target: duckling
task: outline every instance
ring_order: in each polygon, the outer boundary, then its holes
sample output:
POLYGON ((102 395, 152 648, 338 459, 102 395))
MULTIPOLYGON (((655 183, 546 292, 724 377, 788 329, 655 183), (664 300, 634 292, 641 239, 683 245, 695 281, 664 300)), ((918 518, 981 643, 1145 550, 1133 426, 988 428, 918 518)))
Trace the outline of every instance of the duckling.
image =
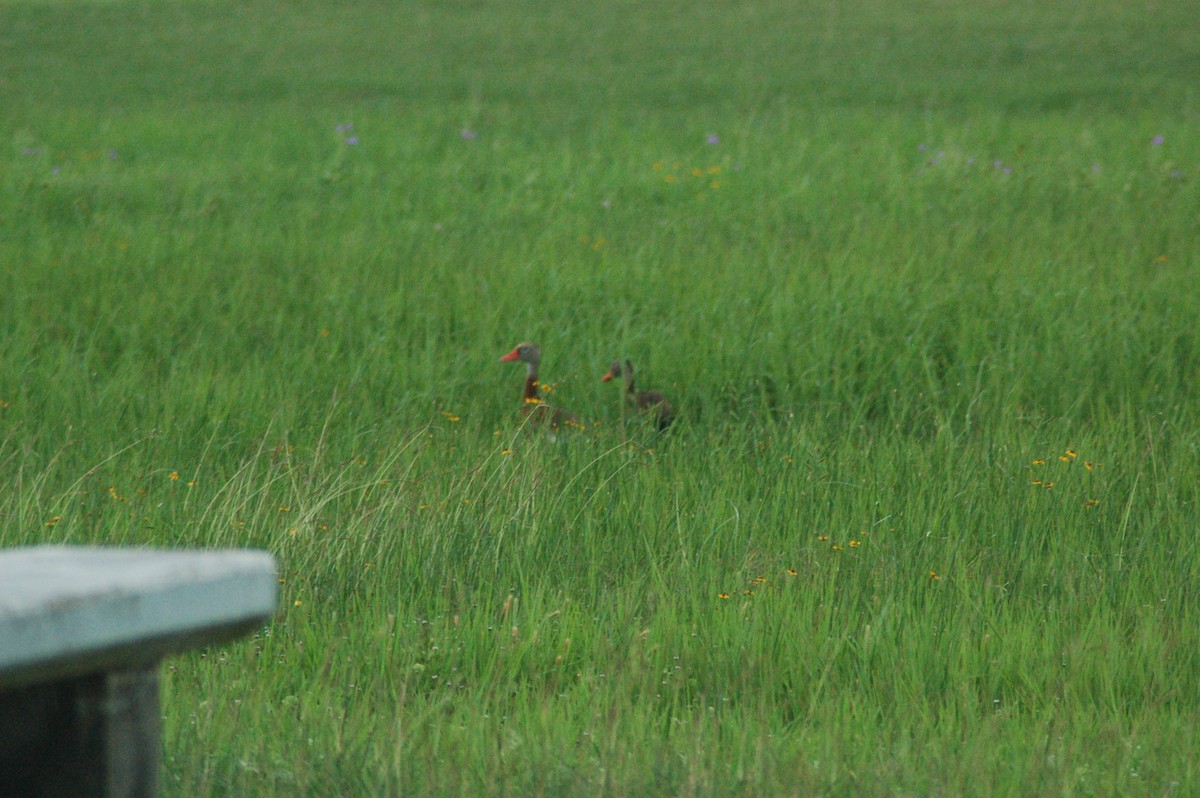
POLYGON ((613 360, 608 371, 602 378, 603 383, 624 375, 625 390, 624 395, 624 405, 637 411, 652 414, 658 430, 667 430, 674 418, 673 408, 663 394, 657 391, 638 391, 635 384, 635 375, 632 361, 625 359, 623 366, 621 360, 613 360))

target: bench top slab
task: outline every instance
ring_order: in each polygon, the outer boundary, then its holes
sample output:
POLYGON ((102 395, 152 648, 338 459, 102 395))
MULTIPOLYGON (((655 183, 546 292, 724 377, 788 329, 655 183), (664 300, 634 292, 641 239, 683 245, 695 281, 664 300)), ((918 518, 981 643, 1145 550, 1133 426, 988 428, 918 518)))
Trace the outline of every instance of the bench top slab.
POLYGON ((115 667, 145 665, 188 648, 223 641, 257 627, 275 613, 277 584, 273 557, 264 552, 239 550, 220 551, 56 546, 0 550, 0 687, 17 685, 55 675, 67 676, 115 667))

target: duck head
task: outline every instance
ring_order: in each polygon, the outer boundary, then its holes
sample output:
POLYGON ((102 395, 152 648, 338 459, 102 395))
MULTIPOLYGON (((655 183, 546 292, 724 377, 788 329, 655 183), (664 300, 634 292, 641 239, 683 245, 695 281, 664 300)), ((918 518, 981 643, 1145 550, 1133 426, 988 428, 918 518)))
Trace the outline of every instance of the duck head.
POLYGON ((527 342, 522 342, 516 346, 513 350, 500 358, 498 362, 507 362, 520 361, 526 363, 531 374, 535 373, 540 361, 540 350, 537 345, 527 342))

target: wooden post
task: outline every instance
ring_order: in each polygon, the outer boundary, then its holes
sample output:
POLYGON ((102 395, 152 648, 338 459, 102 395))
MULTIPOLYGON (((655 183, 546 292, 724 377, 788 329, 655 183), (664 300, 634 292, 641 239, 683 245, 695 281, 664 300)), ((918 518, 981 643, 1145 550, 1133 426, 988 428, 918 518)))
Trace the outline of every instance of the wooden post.
POLYGON ((108 798, 150 798, 156 794, 160 749, 157 667, 108 671, 0 692, 0 796, 104 796, 108 798))

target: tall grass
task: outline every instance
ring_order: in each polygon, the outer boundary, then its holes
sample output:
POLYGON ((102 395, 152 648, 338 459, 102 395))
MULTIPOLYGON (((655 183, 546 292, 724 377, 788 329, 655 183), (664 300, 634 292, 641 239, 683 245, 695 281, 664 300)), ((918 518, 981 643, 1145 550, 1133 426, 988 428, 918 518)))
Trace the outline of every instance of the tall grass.
POLYGON ((269 548, 280 562, 281 612, 252 640, 171 660, 163 674, 166 790, 171 795, 485 794, 1186 795, 1198 781, 1193 735, 1198 679, 1198 319, 1196 22, 1187 4, 813 4, 261 3, 3 3, 0 13, 7 154, 0 154, 0 480, 0 541, 269 548), (496 359, 524 338, 542 344, 548 400, 579 413, 587 429, 547 436, 519 425, 520 371, 496 359), (598 380, 613 357, 632 357, 644 386, 664 391, 680 414, 668 434, 621 421, 619 390, 598 380))

